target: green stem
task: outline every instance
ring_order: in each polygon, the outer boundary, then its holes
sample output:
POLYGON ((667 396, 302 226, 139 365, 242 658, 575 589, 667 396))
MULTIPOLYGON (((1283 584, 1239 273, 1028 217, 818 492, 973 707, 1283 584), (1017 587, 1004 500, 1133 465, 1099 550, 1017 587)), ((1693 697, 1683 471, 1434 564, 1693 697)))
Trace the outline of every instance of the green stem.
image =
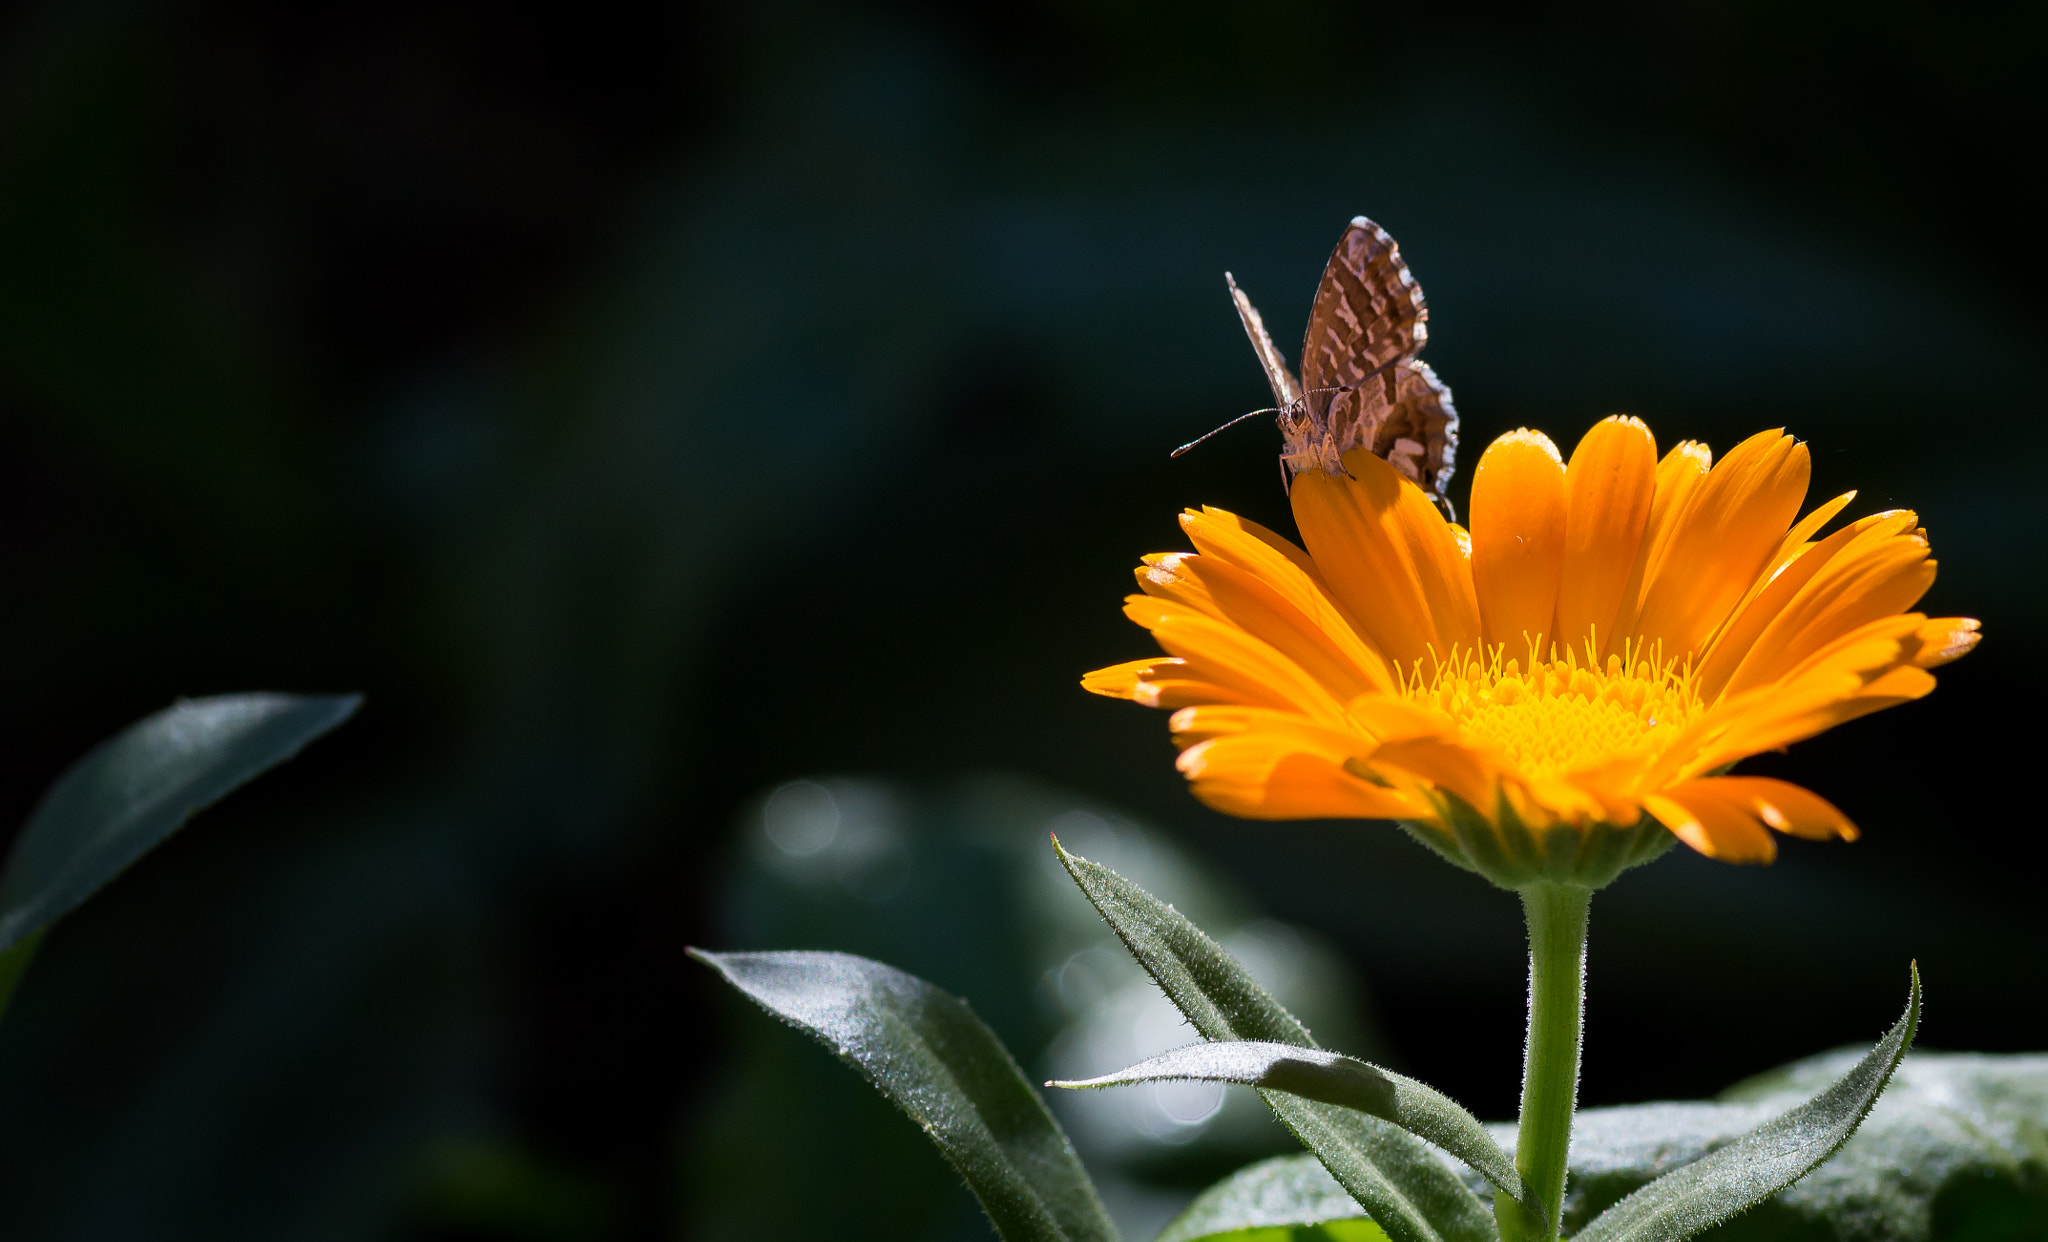
POLYGON ((1590 889, 1540 882, 1520 890, 1530 938, 1530 1000, 1523 1089, 1515 1161, 1524 1181, 1533 1218, 1504 1196, 1496 1197, 1496 1216, 1508 1242, 1552 1242, 1558 1234, 1579 1071, 1582 1037, 1584 962, 1590 889))

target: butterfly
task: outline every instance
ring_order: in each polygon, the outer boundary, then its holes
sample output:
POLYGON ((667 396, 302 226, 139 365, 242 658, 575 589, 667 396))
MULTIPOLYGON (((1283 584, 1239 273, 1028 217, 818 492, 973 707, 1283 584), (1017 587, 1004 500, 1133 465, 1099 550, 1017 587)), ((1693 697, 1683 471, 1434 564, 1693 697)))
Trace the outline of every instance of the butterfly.
POLYGON ((1265 328, 1261 316, 1228 272, 1225 281, 1273 391, 1284 448, 1281 459, 1285 478, 1312 469, 1343 473, 1342 454, 1359 446, 1384 459, 1449 510, 1444 490, 1453 472, 1459 422, 1449 388, 1416 355, 1427 341, 1427 310, 1423 293, 1387 232, 1365 216, 1352 219, 1326 265, 1312 306, 1302 351, 1302 371, 1298 383, 1265 328))

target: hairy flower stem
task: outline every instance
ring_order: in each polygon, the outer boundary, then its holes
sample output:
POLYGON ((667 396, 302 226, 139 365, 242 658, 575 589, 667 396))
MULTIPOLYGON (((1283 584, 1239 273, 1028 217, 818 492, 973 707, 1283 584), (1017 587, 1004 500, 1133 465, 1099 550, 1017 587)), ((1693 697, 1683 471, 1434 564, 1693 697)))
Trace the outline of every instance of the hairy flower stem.
POLYGON ((1521 889, 1530 940, 1529 1022, 1515 1162, 1529 1194, 1526 1212, 1504 1194, 1496 1197, 1496 1215, 1506 1242, 1552 1242, 1558 1235, 1580 1063, 1582 1036, 1584 961, 1591 890, 1576 886, 1540 882, 1521 889))

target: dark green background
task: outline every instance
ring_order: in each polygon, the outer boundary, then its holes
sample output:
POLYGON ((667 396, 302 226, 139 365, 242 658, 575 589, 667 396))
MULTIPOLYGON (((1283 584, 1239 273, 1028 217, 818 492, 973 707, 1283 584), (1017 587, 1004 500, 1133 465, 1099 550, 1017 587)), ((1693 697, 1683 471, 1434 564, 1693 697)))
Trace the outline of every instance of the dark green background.
MULTIPOLYGON (((1285 526, 1271 431, 1249 424, 1174 462, 1165 451, 1266 398, 1219 278, 1230 267, 1290 343, 1341 223, 1368 212, 1397 236, 1431 299, 1431 361, 1457 392, 1469 464, 1492 435, 1528 423, 1569 444, 1607 412, 1642 414, 1665 444, 1784 425, 1813 445, 1817 498, 1859 486, 1857 511, 1918 507, 1943 566, 1928 608, 1984 617, 1987 640, 1929 699, 1754 764, 1835 798, 1867 831, 1855 846, 1791 844, 1769 871, 1731 870, 1677 852, 1595 903, 1587 1103, 1705 1094, 1770 1065, 1883 1030, 1912 956, 1928 979, 1927 1046, 2005 1050, 2047 1047, 2040 834, 2044 349, 2041 16, 2038 5, 727 4, 722 6, 160 3, 17 3, 0 19, 0 723, 0 822, 18 823, 69 758, 174 696, 254 688, 368 692, 361 717, 176 840, 52 935, 0 1035, 0 1232, 11 1238, 667 1238, 688 1230, 686 1161, 722 1081, 744 1057, 790 1057, 791 1108, 830 1066, 726 1003, 683 945, 721 942, 740 810, 776 782, 827 772, 927 781, 994 769, 1064 786, 1163 826, 1271 910, 1335 938, 1371 992, 1389 1060, 1495 1117, 1513 1110, 1522 988, 1514 904, 1374 824, 1254 826, 1209 815, 1183 793, 1160 716, 1083 695, 1078 673, 1150 650, 1116 610, 1137 554, 1179 546, 1175 509, 1212 502, 1285 526)), ((942 981, 992 1011, 1010 980, 968 966, 942 981)))

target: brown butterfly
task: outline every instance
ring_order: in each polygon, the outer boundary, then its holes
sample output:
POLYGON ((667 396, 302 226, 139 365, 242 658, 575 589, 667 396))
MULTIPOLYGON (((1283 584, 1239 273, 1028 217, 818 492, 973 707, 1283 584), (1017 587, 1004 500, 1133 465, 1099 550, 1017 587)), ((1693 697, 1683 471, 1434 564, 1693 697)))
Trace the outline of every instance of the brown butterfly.
POLYGON ((1427 310, 1422 292, 1388 233, 1364 216, 1353 218, 1328 261, 1313 303, 1303 347, 1302 373, 1298 383, 1266 330, 1256 309, 1227 272, 1225 281, 1273 390, 1284 443, 1282 461, 1288 477, 1309 469, 1342 472, 1341 454, 1361 446, 1387 461, 1449 509, 1444 490, 1454 469, 1458 422, 1450 391, 1416 355, 1427 341, 1427 310))

